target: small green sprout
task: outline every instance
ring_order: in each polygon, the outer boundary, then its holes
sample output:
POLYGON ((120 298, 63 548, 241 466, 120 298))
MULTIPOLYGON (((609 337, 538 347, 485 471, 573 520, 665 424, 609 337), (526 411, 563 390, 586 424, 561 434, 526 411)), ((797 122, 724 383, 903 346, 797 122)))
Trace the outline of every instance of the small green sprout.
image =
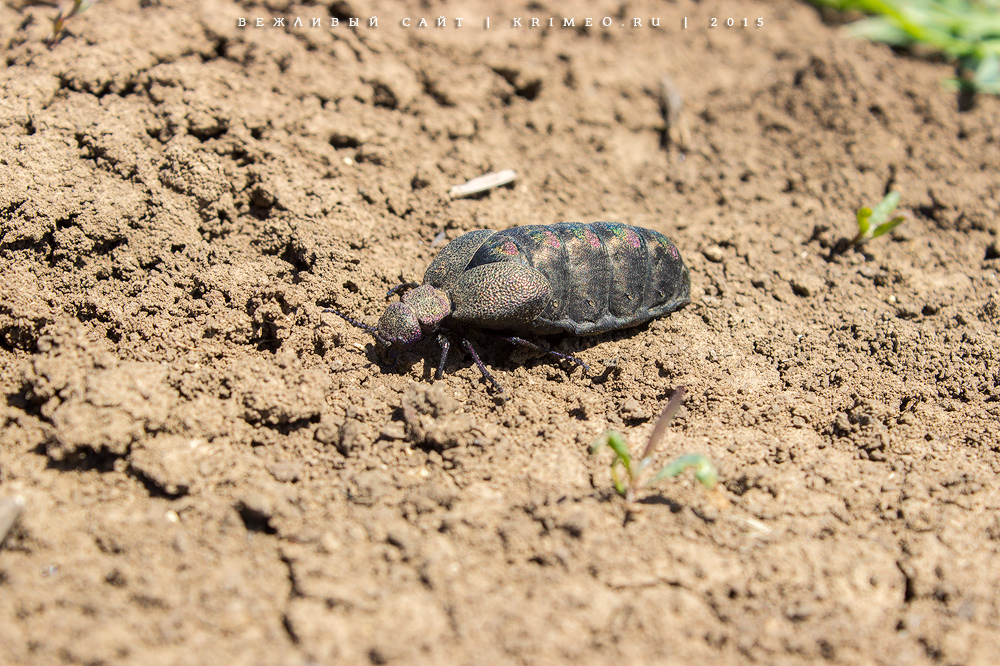
POLYGON ((849 30, 856 36, 896 46, 906 47, 921 44, 941 53, 957 65, 960 77, 947 81, 949 85, 967 91, 1000 94, 1000 0, 810 0, 814 4, 842 11, 859 10, 871 16, 849 25, 849 30))
POLYGON ((61 41, 65 35, 66 31, 66 22, 74 16, 84 11, 93 4, 93 0, 73 0, 72 6, 67 13, 61 9, 53 21, 52 30, 45 43, 51 49, 61 41))
POLYGON ((688 469, 694 469, 695 478, 709 491, 715 488, 718 476, 716 468, 708 458, 701 454, 689 454, 682 456, 652 476, 649 480, 644 480, 645 472, 652 462, 655 451, 667 427, 681 405, 685 392, 685 386, 679 386, 660 414, 643 452, 637 463, 630 453, 622 434, 614 431, 607 431, 593 442, 590 447, 590 453, 594 454, 606 445, 615 453, 611 465, 611 474, 615 489, 630 505, 635 501, 637 491, 663 479, 677 477, 688 469), (619 467, 625 470, 625 478, 622 478, 619 467))
POLYGON ((858 233, 849 245, 857 247, 871 239, 878 237, 887 233, 904 221, 906 216, 899 215, 888 220, 888 217, 898 205, 900 198, 900 194, 894 191, 889 193, 874 208, 862 207, 857 211, 858 233))

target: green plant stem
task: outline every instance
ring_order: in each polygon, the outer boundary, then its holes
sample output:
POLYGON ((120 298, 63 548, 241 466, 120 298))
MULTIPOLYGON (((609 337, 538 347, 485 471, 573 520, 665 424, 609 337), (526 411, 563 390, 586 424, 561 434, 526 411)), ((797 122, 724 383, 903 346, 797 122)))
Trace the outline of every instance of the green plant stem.
POLYGON ((46 44, 50 49, 60 42, 64 35, 67 21, 74 16, 86 10, 93 3, 89 0, 74 0, 72 6, 68 12, 64 14, 61 8, 59 13, 53 21, 53 26, 51 34, 46 40, 46 44))
POLYGON ((717 470, 708 457, 702 454, 687 454, 679 458, 656 474, 646 485, 649 485, 664 478, 673 478, 678 476, 688 469, 695 469, 695 478, 707 489, 711 490, 715 487, 718 477, 717 470))

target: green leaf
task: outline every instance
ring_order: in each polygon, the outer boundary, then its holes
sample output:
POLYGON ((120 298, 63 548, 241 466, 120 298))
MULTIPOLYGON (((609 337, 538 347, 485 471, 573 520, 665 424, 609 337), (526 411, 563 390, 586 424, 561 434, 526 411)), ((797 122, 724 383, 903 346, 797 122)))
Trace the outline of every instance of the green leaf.
POLYGON ((862 38, 895 46, 906 46, 912 44, 914 40, 908 33, 886 18, 879 17, 861 20, 850 25, 848 29, 851 36, 862 38))
POLYGON ((594 454, 606 445, 615 453, 611 463, 611 474, 615 489, 622 496, 626 496, 626 487, 619 472, 618 467, 624 468, 630 482, 634 477, 632 465, 632 458, 625 442, 623 435, 614 431, 607 431, 592 442, 589 448, 590 454, 594 454))
POLYGON ((623 435, 615 431, 608 430, 592 442, 589 448, 589 453, 593 455, 605 446, 609 447, 619 456, 630 457, 623 435))
POLYGON ((872 210, 867 207, 862 207, 857 212, 857 219, 859 231, 858 237, 863 238, 867 236, 870 226, 869 219, 872 215, 872 210))
POLYGON ((900 194, 895 191, 891 191, 875 206, 874 210, 867 207, 860 208, 857 212, 857 217, 859 232, 852 242, 853 245, 858 246, 871 239, 887 233, 904 221, 905 216, 897 216, 886 222, 888 217, 897 206, 900 200, 900 194))
POLYGON ((870 224, 877 226, 881 225, 898 205, 900 198, 900 193, 893 191, 887 194, 871 213, 870 224))
POLYGON ((600 449, 609 444, 609 439, 612 431, 607 431, 593 441, 589 447, 589 454, 593 455, 599 451, 600 449))
POLYGON ((876 238, 890 231, 905 220, 905 216, 898 216, 887 222, 880 225, 876 228, 872 234, 872 238, 876 238))
POLYGON ((616 459, 621 460, 627 471, 631 473, 631 457, 622 435, 616 432, 609 433, 608 446, 616 453, 616 459))
POLYGON ((985 56, 976 69, 973 79, 973 83, 980 89, 995 93, 1000 90, 1000 56, 996 53, 990 53, 985 56))
POLYGON ((687 454, 679 458, 656 474, 647 485, 654 483, 665 478, 674 478, 691 468, 695 469, 695 478, 707 489, 711 490, 717 484, 717 471, 714 465, 708 457, 702 454, 687 454))
POLYGON ((848 31, 854 36, 898 46, 923 45, 942 53, 950 60, 959 62, 960 76, 945 81, 952 88, 988 93, 1000 94, 1000 3, 996 0, 811 0, 812 4, 833 8, 841 11, 860 10, 870 16, 848 26, 848 31))
POLYGON ((611 473, 614 486, 616 491, 620 496, 625 497, 627 493, 627 489, 619 475, 617 467, 621 460, 617 458, 612 462, 611 469, 611 473))

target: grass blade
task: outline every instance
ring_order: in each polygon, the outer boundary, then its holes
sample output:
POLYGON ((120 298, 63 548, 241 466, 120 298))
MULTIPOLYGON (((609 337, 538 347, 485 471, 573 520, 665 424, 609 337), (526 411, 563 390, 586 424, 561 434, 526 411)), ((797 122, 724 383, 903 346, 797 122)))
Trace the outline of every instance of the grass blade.
POLYGON ((663 409, 656 423, 641 457, 640 460, 645 461, 652 456, 663 435, 682 403, 686 390, 685 386, 678 386, 673 395, 663 409))

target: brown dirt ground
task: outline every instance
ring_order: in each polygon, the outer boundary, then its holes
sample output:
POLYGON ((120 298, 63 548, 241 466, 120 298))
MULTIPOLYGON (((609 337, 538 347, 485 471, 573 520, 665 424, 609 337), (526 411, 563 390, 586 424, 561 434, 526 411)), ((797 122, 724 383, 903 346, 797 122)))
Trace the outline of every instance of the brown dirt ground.
POLYGON ((101 1, 71 22, 72 34, 51 51, 42 44, 55 8, 8 1, 0 11, 3 55, 0 162, 0 498, 21 495, 28 505, 0 551, 0 662, 21 664, 676 663, 987 664, 1000 654, 1000 388, 998 384, 1000 99, 961 99, 942 85, 950 66, 851 39, 800 2, 596 2, 336 3, 101 1), (389 365, 374 351, 370 337, 322 310, 332 306, 374 322, 390 285, 422 276, 441 232, 609 218, 660 230, 675 240, 692 271, 693 302, 681 312, 628 332, 550 342, 594 366, 590 376, 502 342, 476 342, 511 400, 496 401, 468 358, 456 354, 443 381, 430 381, 439 356, 433 342, 389 365), (674 386, 690 391, 660 456, 703 450, 720 466, 724 504, 687 478, 655 487, 632 520, 611 490, 607 456, 588 457, 587 444, 610 426, 641 442, 674 386), (854 210, 899 189, 908 222, 859 251, 833 252, 853 231, 854 210), (512 29, 516 17, 662 18, 662 28, 512 29), (372 17, 378 28, 238 28, 238 17, 372 17), (519 171, 517 184, 474 199, 448 200, 449 186, 504 167, 519 171), (666 130, 657 95, 665 74, 683 95, 689 138, 666 130), (762 28, 706 28, 711 17, 765 18, 762 28), (445 15, 449 28, 403 29, 398 21, 445 15))

